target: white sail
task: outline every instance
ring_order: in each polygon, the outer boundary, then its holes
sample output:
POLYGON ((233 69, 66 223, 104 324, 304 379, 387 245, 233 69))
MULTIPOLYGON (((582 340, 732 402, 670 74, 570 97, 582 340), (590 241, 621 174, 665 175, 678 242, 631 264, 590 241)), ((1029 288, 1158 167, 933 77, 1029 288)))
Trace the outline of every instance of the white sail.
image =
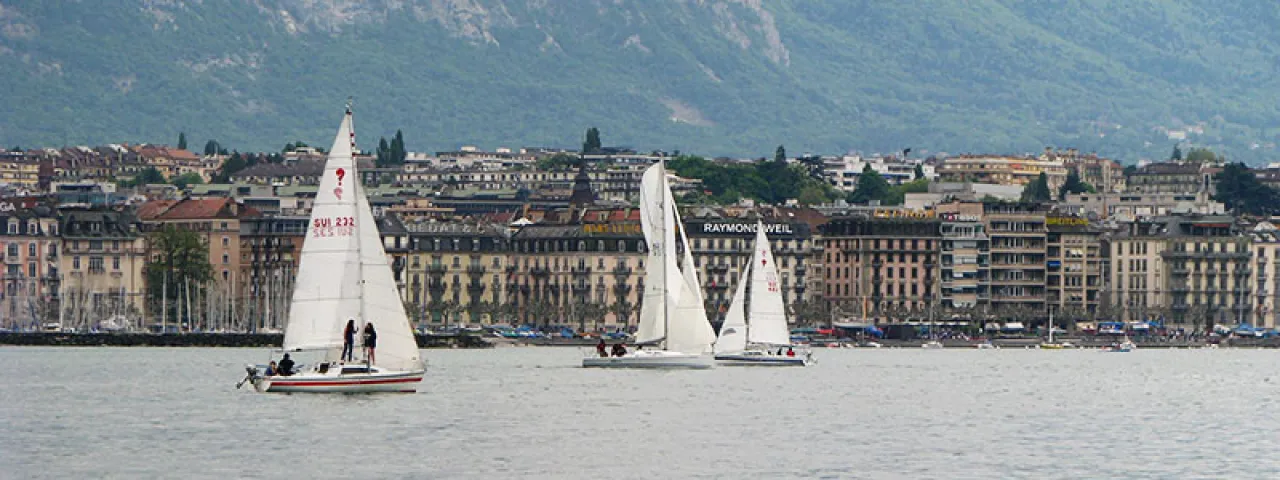
POLYGON ((351 115, 348 110, 342 122, 329 154, 316 196, 301 253, 283 344, 285 350, 330 350, 330 356, 336 358, 343 342, 342 329, 347 319, 358 317, 361 309, 358 246, 354 229, 357 208, 352 151, 353 136, 351 115))
POLYGON ((377 336, 374 365, 393 370, 410 370, 421 368, 420 351, 410 323, 405 311, 382 240, 366 196, 360 183, 355 181, 353 190, 357 197, 358 213, 356 224, 361 266, 363 309, 362 323, 373 323, 377 336))
POLYGON ((669 273, 667 267, 666 245, 671 245, 666 238, 675 239, 665 226, 671 224, 666 221, 663 169, 661 165, 652 165, 642 176, 640 195, 640 211, 642 230, 646 241, 645 282, 636 339, 640 343, 648 343, 660 341, 666 337, 666 313, 668 308, 667 277, 669 273))
POLYGON ((749 326, 747 341, 754 344, 786 345, 790 344, 790 338, 783 298, 779 282, 778 272, 762 222, 758 221, 750 278, 751 285, 748 315, 749 326))
POLYGON ((744 269, 738 278, 740 278, 714 347, 716 353, 733 353, 745 351, 747 342, 747 326, 745 314, 745 305, 746 287, 749 282, 746 277, 747 273, 744 269))

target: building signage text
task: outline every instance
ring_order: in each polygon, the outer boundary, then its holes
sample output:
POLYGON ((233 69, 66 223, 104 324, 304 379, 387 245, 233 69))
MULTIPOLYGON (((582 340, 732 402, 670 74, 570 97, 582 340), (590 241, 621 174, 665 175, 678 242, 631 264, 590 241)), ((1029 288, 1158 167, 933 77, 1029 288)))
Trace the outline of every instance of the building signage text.
POLYGON ((582 227, 584 233, 593 234, 642 234, 641 227, 639 224, 629 223, 631 224, 584 224, 582 227))
POLYGON ((1072 226, 1087 226, 1089 223, 1087 219, 1074 217, 1046 217, 1046 224, 1049 225, 1072 226))
MULTIPOLYGON (((725 233, 748 234, 756 233, 757 228, 757 224, 739 223, 704 223, 702 226, 702 233, 707 234, 721 234, 725 233)), ((764 224, 766 234, 783 235, 793 235, 795 234, 790 224, 764 224)))

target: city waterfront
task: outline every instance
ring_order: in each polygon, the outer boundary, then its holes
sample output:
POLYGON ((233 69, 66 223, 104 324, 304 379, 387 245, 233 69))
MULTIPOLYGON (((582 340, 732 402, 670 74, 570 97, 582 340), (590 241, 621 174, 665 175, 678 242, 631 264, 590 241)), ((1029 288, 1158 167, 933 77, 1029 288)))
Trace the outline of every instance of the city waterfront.
POLYGON ((7 426, 0 442, 0 463, 16 478, 282 478, 409 478, 1038 478, 1276 478, 1280 473, 1276 457, 1275 378, 1265 371, 1276 360, 1270 350, 1142 350, 1121 356, 1096 351, 860 349, 818 349, 816 366, 799 370, 721 368, 707 371, 597 371, 578 368, 580 351, 573 348, 510 348, 491 350, 427 350, 428 373, 417 395, 349 396, 267 396, 234 389, 244 363, 267 360, 267 349, 149 348, 144 349, 3 347, 0 358, 8 367, 0 377, 0 417, 7 426))

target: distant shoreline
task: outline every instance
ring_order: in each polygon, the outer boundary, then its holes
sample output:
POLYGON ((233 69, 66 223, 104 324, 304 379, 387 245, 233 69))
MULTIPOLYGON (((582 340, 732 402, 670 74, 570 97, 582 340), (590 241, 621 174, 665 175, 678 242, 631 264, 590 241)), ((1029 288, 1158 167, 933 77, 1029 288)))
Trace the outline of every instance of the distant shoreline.
MULTIPOLYGON (((170 333, 164 334, 134 333, 1 332, 0 346, 129 347, 213 347, 236 348, 279 348, 283 340, 283 334, 211 333, 170 333)), ((419 347, 429 349, 448 348, 481 349, 499 347, 592 347, 600 340, 588 338, 567 339, 551 338, 507 339, 468 334, 416 334, 419 347)), ((1206 346, 1206 342, 1181 340, 1171 341, 1139 339, 1133 341, 1139 349, 1199 348, 1206 346)), ((1222 347, 1250 348, 1280 348, 1280 339, 1255 339, 1229 338, 1220 341, 1222 347)), ((991 341, 995 346, 1008 349, 1036 348, 1043 340, 1034 338, 1004 338, 991 341)), ((1083 337, 1060 339, 1077 347, 1095 348, 1109 345, 1118 340, 1110 337, 1083 337)), ((883 348, 920 348, 926 340, 920 339, 905 340, 881 339, 874 342, 883 348)), ((811 346, 816 349, 824 349, 833 344, 838 348, 866 348, 871 345, 843 342, 814 341, 811 346)), ((942 340, 946 349, 975 349, 980 342, 971 340, 942 340)), ((619 343, 615 340, 607 340, 608 344, 619 343)))
MULTIPOLYGON (((279 348, 283 340, 283 334, 196 333, 173 333, 161 334, 139 333, 109 333, 89 334, 50 332, 0 332, 0 346, 56 346, 79 347, 104 346, 123 347, 218 347, 241 348, 279 348)), ((478 336, 470 335, 419 335, 417 339, 420 348, 491 348, 491 344, 478 336)))

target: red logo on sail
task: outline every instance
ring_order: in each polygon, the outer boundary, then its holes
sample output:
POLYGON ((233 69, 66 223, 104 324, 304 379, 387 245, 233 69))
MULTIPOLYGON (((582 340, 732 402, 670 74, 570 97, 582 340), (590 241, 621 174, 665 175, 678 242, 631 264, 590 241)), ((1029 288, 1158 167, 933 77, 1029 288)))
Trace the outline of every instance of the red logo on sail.
POLYGON ((345 176, 345 170, 342 168, 337 168, 335 172, 338 181, 338 185, 333 191, 337 199, 341 200, 344 191, 341 185, 345 176))

